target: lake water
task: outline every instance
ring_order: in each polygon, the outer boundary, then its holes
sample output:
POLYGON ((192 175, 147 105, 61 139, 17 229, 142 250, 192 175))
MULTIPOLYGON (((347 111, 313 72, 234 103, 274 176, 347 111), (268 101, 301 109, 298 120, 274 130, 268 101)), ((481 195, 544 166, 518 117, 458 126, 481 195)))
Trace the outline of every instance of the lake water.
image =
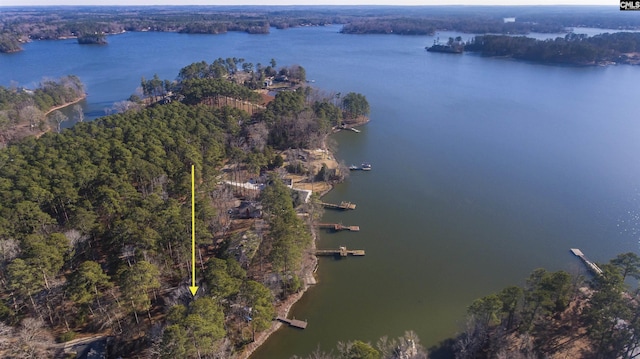
MULTIPOLYGON (((371 121, 359 134, 348 132, 337 134, 338 156, 348 164, 372 163, 373 171, 353 173, 349 181, 336 187, 325 199, 329 202, 347 200, 358 204, 355 212, 327 212, 324 221, 361 226, 360 233, 323 234, 317 246, 330 248, 342 245, 367 251, 366 257, 341 260, 321 258, 317 284, 293 309, 291 315, 310 322, 304 331, 282 328, 254 355, 253 359, 305 356, 319 346, 329 351, 337 342, 356 339, 374 342, 383 335, 400 336, 407 330, 416 330, 423 343, 430 346, 452 335, 462 326, 465 310, 473 299, 522 282, 535 267, 582 273, 584 267, 568 252, 571 247, 581 248, 592 260, 604 262, 624 251, 639 252, 640 226, 640 125, 635 95, 640 81, 639 66, 588 67, 551 66, 475 56, 428 53, 423 49, 435 39, 425 36, 341 35, 337 26, 272 31, 268 36, 234 33, 213 36, 164 33, 129 33, 109 37, 109 46, 78 46, 74 40, 29 43, 21 53, 0 56, 0 84, 7 86, 12 79, 21 85, 32 85, 45 76, 77 75, 86 83, 89 96, 83 105, 92 118, 103 114, 105 108, 134 94, 142 76, 174 79, 181 67, 197 61, 212 61, 218 57, 242 57, 251 62, 267 64, 274 57, 280 65, 301 64, 316 87, 345 94, 351 90, 365 94, 371 105, 371 121)), ((442 32, 440 38, 456 34, 442 32)))

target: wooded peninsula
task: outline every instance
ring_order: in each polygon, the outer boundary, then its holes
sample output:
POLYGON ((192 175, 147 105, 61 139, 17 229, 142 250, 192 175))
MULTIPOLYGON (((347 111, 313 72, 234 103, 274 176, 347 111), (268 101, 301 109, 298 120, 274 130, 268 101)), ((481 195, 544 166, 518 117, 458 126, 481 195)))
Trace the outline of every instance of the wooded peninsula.
MULTIPOLYGON (((242 66, 245 59, 230 58, 192 64, 179 71, 178 80, 142 79, 143 96, 120 106, 118 113, 89 122, 81 122, 67 130, 16 140, 0 151, 0 305, 1 357, 54 357, 65 350, 53 342, 72 342, 77 335, 103 342, 109 357, 138 355, 168 358, 191 358, 236 357, 263 332, 277 324, 273 320, 289 299, 308 286, 306 278, 314 269, 313 228, 322 211, 317 194, 310 197, 285 185, 286 181, 329 183, 343 179, 349 171, 327 156, 326 137, 336 129, 369 113, 366 97, 352 92, 345 95, 325 94, 304 84, 305 70, 299 65, 277 67, 274 59, 265 67, 242 66), (196 264, 188 240, 191 235, 190 168, 195 166, 195 210, 197 241, 196 264), (279 91, 274 97, 250 88, 273 78, 279 91), (196 265, 199 290, 194 299, 188 288, 192 265, 196 265)), ((0 89, 10 120, 30 106, 20 108, 22 101, 33 102, 32 109, 51 105, 44 90, 28 94, 23 89, 0 89)), ((78 80, 71 76, 62 82, 78 80)))
POLYGON ((565 36, 550 40, 540 40, 519 36, 489 35, 477 36, 463 47, 465 51, 477 52, 484 56, 508 57, 535 62, 578 65, 604 65, 617 63, 622 64, 640 64, 640 33, 634 32, 621 32, 612 34, 606 33, 589 37, 583 34, 570 33, 565 36))

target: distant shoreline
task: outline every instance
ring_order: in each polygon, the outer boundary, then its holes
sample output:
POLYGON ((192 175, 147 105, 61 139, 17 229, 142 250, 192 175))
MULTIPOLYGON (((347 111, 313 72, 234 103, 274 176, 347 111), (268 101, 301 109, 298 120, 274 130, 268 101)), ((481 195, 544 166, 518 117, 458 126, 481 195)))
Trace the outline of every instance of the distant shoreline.
POLYGON ((612 34, 606 33, 590 37, 585 34, 567 34, 564 38, 560 37, 550 40, 543 40, 527 37, 518 37, 503 35, 480 35, 465 44, 464 51, 469 52, 474 52, 486 57, 504 57, 536 63, 555 65, 586 66, 605 66, 617 64, 640 65, 640 52, 637 52, 636 46, 640 44, 640 32, 618 32, 612 34))

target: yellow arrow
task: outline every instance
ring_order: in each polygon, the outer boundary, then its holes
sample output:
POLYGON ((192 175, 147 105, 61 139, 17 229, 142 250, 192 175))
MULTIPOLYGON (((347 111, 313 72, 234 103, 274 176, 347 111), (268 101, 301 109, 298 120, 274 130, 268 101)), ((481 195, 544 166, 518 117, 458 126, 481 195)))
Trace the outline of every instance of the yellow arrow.
POLYGON ((192 266, 192 284, 189 288, 193 296, 195 296, 197 291, 199 287, 196 285, 195 262, 196 258, 195 253, 196 253, 195 242, 195 183, 194 164, 191 167, 191 173, 192 195, 191 199, 192 215, 192 262, 191 260, 192 266))

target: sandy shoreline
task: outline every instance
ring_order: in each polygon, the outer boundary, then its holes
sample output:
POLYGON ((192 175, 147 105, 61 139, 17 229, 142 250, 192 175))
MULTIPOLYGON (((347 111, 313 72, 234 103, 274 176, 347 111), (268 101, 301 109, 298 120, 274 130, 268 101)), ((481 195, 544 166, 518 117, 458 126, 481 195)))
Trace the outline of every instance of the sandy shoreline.
POLYGON ((51 108, 46 112, 44 114, 45 117, 55 110, 58 110, 64 108, 82 101, 82 100, 86 99, 87 95, 85 94, 80 97, 76 99, 71 102, 58 106, 53 107, 51 108))
MULTIPOLYGON (((0 134, 0 148, 4 148, 8 143, 19 140, 26 137, 31 136, 38 138, 52 130, 48 127, 46 131, 42 131, 37 128, 31 128, 29 121, 16 124, 8 129, 2 134, 0 134)), ((82 101, 88 96, 84 93, 82 96, 68 103, 58 106, 53 107, 42 114, 45 121, 47 116, 54 111, 64 108, 82 101)))
MULTIPOLYGON (((50 109, 46 112, 45 111, 44 115, 45 120, 47 116, 51 113, 55 111, 78 103, 85 99, 87 95, 85 93, 84 95, 71 102, 58 106, 56 106, 50 109)), ((53 129, 52 127, 48 127, 46 131, 41 131, 34 136, 37 138, 39 138, 46 133, 52 131, 53 129)))

